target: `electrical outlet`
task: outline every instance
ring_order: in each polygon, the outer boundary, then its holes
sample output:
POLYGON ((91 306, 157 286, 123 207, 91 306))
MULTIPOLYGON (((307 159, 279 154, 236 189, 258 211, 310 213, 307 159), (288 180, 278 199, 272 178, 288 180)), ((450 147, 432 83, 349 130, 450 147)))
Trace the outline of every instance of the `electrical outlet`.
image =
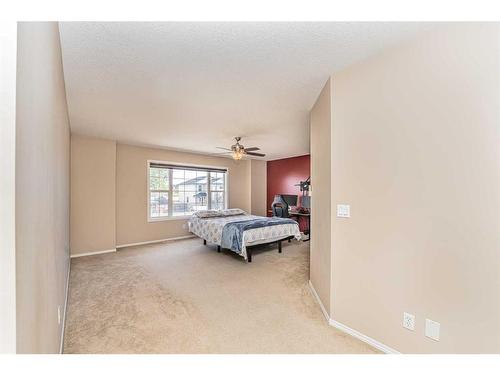
POLYGON ((429 319, 426 319, 425 324, 425 336, 430 338, 436 341, 439 341, 440 333, 440 323, 433 321, 429 319))
POLYGON ((59 305, 57 309, 58 319, 58 323, 60 326, 61 322, 61 308, 59 305))
POLYGON ((403 318, 403 327, 409 330, 414 331, 415 327, 415 316, 409 313, 405 312, 404 311, 403 318))

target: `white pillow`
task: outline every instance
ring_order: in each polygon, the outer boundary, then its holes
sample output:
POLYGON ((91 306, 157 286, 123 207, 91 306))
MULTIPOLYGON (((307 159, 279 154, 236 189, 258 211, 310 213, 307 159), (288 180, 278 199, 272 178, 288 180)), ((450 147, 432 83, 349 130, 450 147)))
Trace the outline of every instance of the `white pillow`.
POLYGON ((193 215, 199 218, 207 218, 218 217, 222 216, 218 210, 202 210, 195 212, 193 215))
POLYGON ((247 213, 246 212, 238 208, 232 208, 234 209, 214 210, 201 210, 194 213, 192 214, 195 216, 199 218, 206 218, 223 217, 239 215, 244 215, 247 213))
POLYGON ((246 212, 241 209, 237 208, 231 208, 233 209, 228 209, 220 210, 221 216, 229 216, 242 215, 246 215, 246 212))

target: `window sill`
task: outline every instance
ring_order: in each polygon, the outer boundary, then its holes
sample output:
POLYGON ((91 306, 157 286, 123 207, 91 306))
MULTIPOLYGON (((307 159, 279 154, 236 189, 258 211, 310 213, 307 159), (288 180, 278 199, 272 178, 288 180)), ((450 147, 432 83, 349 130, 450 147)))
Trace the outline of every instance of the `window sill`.
POLYGON ((169 221, 182 220, 186 220, 190 218, 192 216, 190 215, 186 215, 184 216, 176 216, 166 217, 152 218, 148 218, 148 222, 156 222, 169 221))

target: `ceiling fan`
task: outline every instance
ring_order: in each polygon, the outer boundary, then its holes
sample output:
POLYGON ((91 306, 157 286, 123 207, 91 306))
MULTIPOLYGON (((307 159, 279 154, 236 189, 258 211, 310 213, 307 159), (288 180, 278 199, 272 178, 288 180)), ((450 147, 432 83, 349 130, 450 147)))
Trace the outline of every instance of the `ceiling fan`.
POLYGON ((226 152, 221 153, 223 154, 230 153, 234 160, 240 160, 245 155, 255 156, 259 157, 263 157, 266 155, 265 154, 254 152, 260 150, 260 148, 256 147, 252 147, 246 148, 241 144, 239 142, 241 139, 241 137, 235 137, 236 143, 231 146, 231 148, 216 147, 219 149, 226 150, 226 152))

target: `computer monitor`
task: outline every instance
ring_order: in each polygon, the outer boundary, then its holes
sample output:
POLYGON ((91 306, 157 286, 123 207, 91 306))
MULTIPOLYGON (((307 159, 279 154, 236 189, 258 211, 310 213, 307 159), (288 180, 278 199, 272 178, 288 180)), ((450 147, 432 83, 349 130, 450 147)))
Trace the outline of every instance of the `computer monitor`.
POLYGON ((305 208, 310 209, 311 199, 311 197, 309 196, 302 196, 301 199, 301 207, 305 208))
POLYGON ((298 196, 296 195, 288 195, 282 194, 281 196, 282 198, 288 206, 297 206, 297 200, 298 196))

